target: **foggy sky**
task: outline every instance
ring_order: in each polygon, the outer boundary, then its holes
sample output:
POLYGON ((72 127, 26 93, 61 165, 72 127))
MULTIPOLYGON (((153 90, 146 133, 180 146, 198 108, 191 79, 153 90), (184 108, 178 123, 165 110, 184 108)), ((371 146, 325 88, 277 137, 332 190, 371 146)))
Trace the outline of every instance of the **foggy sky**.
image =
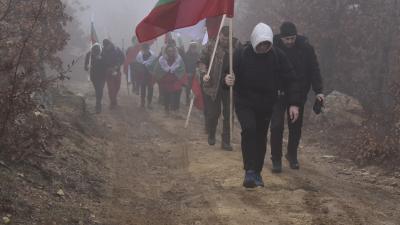
POLYGON ((157 0, 79 0, 79 3, 84 6, 89 6, 89 8, 83 11, 78 11, 75 16, 82 23, 82 29, 89 34, 91 17, 93 16, 96 30, 99 38, 101 40, 105 38, 110 38, 116 45, 121 46, 122 44, 122 39, 125 39, 125 46, 129 46, 132 37, 136 26, 151 10, 157 2, 157 0))

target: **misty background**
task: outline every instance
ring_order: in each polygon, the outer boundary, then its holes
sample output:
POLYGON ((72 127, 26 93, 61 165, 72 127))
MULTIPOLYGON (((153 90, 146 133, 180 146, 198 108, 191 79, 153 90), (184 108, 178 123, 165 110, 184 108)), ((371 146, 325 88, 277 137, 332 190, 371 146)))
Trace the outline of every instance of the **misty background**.
MULTIPOLYGON (((112 1, 108 0, 63 0, 71 8, 68 13, 72 16, 74 21, 68 25, 67 29, 68 29, 73 39, 72 35, 76 30, 80 29, 86 39, 86 45, 89 46, 90 44, 89 40, 91 20, 94 22, 98 37, 101 41, 105 38, 109 38, 118 46, 122 47, 122 42, 124 39, 125 47, 130 45, 132 36, 134 35, 136 25, 145 17, 156 4, 157 0, 148 0, 144 1, 136 0, 116 0, 112 1)), ((69 43, 71 49, 71 45, 82 48, 83 46, 71 40, 69 43)), ((79 51, 76 48, 75 51, 79 51)))

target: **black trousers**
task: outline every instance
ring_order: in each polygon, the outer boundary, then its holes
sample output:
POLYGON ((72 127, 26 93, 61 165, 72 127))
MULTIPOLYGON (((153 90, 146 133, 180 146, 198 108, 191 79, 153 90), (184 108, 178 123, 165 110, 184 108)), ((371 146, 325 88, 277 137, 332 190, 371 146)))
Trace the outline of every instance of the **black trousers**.
POLYGON ((203 86, 203 82, 201 79, 201 88, 202 86, 201 90, 203 98, 204 103, 204 107, 203 111, 204 119, 205 130, 208 135, 209 129, 207 115, 208 117, 208 110, 207 112, 208 107, 207 106, 207 102, 205 98, 207 97, 203 87, 205 86, 203 86))
POLYGON ((175 111, 179 110, 179 104, 181 92, 181 90, 179 91, 172 92, 168 91, 163 92, 163 98, 165 110, 167 112, 171 111, 169 110, 175 111))
POLYGON ((208 132, 209 136, 215 137, 218 124, 218 121, 222 110, 223 120, 223 124, 222 139, 224 143, 229 143, 230 137, 230 124, 229 120, 230 116, 230 98, 229 91, 221 88, 218 93, 216 98, 214 101, 211 96, 206 95, 204 96, 206 112, 206 121, 207 119, 206 125, 208 128, 208 132))
POLYGON ((141 106, 145 106, 146 96, 147 98, 147 102, 149 106, 152 102, 153 96, 154 85, 152 81, 152 77, 150 76, 145 76, 144 80, 142 81, 140 90, 141 92, 141 106))
MULTIPOLYGON (((288 105, 287 100, 285 96, 281 96, 276 104, 275 104, 271 121, 271 153, 273 161, 277 160, 281 160, 282 156, 282 149, 285 118, 286 114, 289 119, 288 105)), ((288 140, 287 153, 289 157, 293 159, 297 159, 298 151, 298 147, 300 142, 302 131, 304 111, 304 105, 299 108, 299 117, 297 121, 293 123, 288 119, 289 136, 288 140)))
POLYGON ((95 90, 96 100, 96 108, 101 108, 102 101, 103 95, 103 91, 105 86, 106 80, 105 76, 97 76, 93 74, 91 76, 91 80, 95 90))
POLYGON ((241 136, 241 144, 244 167, 245 171, 252 170, 256 172, 261 172, 263 167, 266 153, 267 145, 267 139, 268 129, 270 122, 272 114, 272 110, 264 109, 258 109, 250 107, 240 106, 242 105, 236 105, 236 113, 242 129, 241 136))

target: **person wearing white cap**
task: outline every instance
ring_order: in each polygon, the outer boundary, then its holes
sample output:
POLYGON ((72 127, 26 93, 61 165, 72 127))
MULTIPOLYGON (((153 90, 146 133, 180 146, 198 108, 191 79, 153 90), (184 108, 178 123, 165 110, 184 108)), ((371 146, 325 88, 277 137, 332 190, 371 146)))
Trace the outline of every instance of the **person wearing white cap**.
POLYGON ((285 84, 288 88, 288 93, 290 118, 293 122, 297 120, 299 112, 299 106, 301 103, 300 90, 296 81, 296 75, 293 68, 285 54, 281 50, 273 48, 273 33, 270 27, 264 23, 260 23, 254 29, 251 35, 251 42, 241 48, 236 50, 234 54, 234 74, 228 74, 225 78, 225 82, 227 86, 234 86, 234 96, 236 113, 242 129, 241 137, 242 135, 241 143, 245 174, 243 186, 247 188, 263 187, 264 185, 261 173, 263 168, 267 142, 267 134, 272 114, 274 104, 276 103, 281 85, 285 84))

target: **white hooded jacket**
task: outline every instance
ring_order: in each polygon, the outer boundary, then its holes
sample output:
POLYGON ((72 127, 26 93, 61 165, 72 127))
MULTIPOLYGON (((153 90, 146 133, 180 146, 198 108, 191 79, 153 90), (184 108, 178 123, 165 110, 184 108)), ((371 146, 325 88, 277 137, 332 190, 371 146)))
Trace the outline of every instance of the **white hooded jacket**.
POLYGON ((267 41, 271 43, 271 49, 272 47, 273 41, 273 37, 274 37, 272 29, 267 25, 263 23, 259 23, 253 30, 250 40, 253 48, 256 53, 256 47, 261 43, 267 41))

